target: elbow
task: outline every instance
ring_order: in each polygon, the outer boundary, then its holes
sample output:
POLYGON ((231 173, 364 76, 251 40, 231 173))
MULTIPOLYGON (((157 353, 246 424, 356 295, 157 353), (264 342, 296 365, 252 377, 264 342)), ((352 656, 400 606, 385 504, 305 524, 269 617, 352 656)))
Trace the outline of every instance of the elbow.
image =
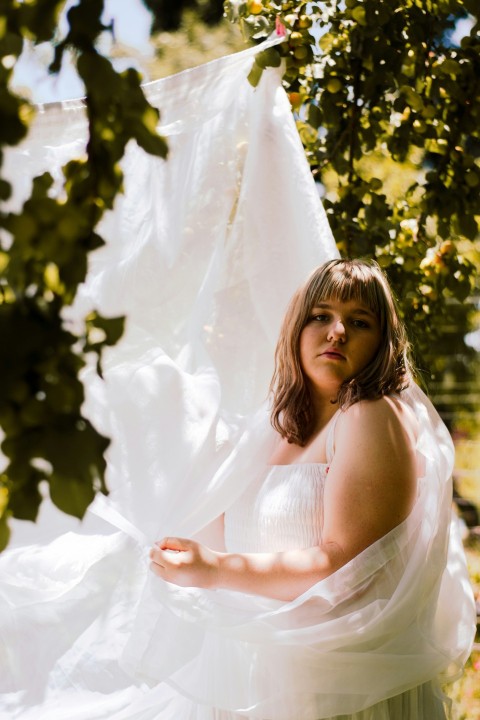
POLYGON ((333 541, 323 541, 320 547, 324 560, 324 577, 327 577, 333 574, 344 566, 358 554, 357 552, 348 551, 337 542, 333 541))

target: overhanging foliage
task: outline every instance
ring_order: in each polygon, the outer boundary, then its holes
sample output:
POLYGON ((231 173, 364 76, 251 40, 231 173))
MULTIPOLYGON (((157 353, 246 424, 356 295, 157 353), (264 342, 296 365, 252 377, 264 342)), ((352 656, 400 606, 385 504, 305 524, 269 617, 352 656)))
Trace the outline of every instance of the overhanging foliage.
POLYGON ((229 18, 240 23, 245 33, 259 41, 275 31, 285 34, 285 41, 260 58, 250 75, 253 84, 259 81, 263 66, 284 64, 284 83, 297 118, 298 129, 315 178, 325 187, 324 205, 342 255, 375 257, 388 274, 397 292, 415 347, 415 354, 423 376, 441 380, 447 370, 465 380, 471 377, 469 362, 474 354, 463 342, 473 308, 468 302, 475 287, 480 196, 480 62, 479 5, 475 0, 404 1, 358 0, 314 2, 226 1, 229 18), (464 37, 459 37, 462 20, 465 24, 464 37))
MULTIPOLYGON (((56 54, 50 71, 59 72, 65 50, 74 51, 77 69, 85 87, 85 103, 89 134, 85 158, 70 160, 64 168, 65 196, 58 199, 49 193, 54 179, 47 173, 33 180, 32 194, 19 213, 5 212, 0 213, 1 238, 0 329, 3 350, 0 359, 0 423, 4 436, 2 451, 9 463, 0 477, 0 549, 8 543, 8 516, 35 521, 42 498, 38 485, 46 479, 53 502, 65 512, 81 518, 97 491, 106 492, 104 453, 109 443, 82 414, 84 391, 78 376, 88 352, 97 354, 100 373, 102 348, 116 343, 123 331, 123 318, 104 318, 93 312, 87 317, 80 336, 64 328, 61 311, 73 301, 79 284, 86 278, 88 253, 104 243, 95 230, 105 211, 112 208, 117 195, 122 189, 123 175, 119 164, 127 144, 132 138, 147 152, 166 158, 166 142, 155 132, 160 113, 144 99, 139 74, 131 68, 119 74, 95 47, 99 35, 109 29, 102 26, 103 0, 82 0, 68 11, 68 33, 59 40, 57 23, 63 2, 52 0, 22 3, 3 0, 0 4, 0 148, 22 141, 34 116, 34 108, 9 88, 12 69, 26 42, 54 42, 56 54)), ((5 179, 0 181, 1 200, 8 200, 12 189, 5 179)))

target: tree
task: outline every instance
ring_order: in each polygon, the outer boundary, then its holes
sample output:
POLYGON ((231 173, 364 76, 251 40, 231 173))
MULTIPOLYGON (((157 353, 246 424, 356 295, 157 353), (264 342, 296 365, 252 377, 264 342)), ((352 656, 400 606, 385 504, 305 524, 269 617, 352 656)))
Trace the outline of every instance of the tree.
POLYGON ((423 377, 439 382, 446 376, 467 380, 472 377, 474 351, 463 342, 474 307, 470 301, 475 290, 475 266, 479 259, 478 235, 480 175, 480 64, 479 7, 475 0, 408 0, 386 3, 379 0, 329 0, 319 3, 250 0, 225 3, 230 19, 238 22, 254 40, 261 41, 276 29, 285 35, 285 42, 260 56, 251 73, 251 83, 258 83, 264 66, 285 63, 284 83, 297 119, 297 125, 315 179, 325 187, 324 205, 342 255, 375 257, 388 274, 397 293, 414 345, 416 359, 423 377), (407 185, 392 186, 392 176, 408 180, 407 185), (459 21, 467 28, 459 38, 459 21))

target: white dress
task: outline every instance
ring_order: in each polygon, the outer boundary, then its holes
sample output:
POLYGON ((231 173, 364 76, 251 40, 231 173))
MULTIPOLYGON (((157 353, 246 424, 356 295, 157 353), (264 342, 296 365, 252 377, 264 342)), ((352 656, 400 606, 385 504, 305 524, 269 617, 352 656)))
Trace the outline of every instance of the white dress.
MULTIPOLYGON (((225 514, 225 539, 227 552, 276 552, 311 547, 321 543, 323 520, 323 496, 329 465, 316 463, 296 463, 288 465, 271 465, 225 514)), ((336 720, 405 720, 443 720, 446 716, 441 692, 431 683, 426 683, 354 714, 335 716, 336 720)), ((332 420, 327 440, 327 456, 331 462, 333 451, 333 433, 338 414, 332 420)), ((242 717, 233 713, 218 716, 226 719, 242 717)))

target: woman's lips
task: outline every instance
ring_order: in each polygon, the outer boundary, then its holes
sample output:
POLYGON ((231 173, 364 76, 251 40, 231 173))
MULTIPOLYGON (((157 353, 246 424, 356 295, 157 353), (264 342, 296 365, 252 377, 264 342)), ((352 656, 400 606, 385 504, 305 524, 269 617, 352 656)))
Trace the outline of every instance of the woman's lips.
POLYGON ((323 356, 334 359, 340 359, 344 360, 346 358, 341 353, 333 349, 332 349, 322 352, 321 355, 323 356))

